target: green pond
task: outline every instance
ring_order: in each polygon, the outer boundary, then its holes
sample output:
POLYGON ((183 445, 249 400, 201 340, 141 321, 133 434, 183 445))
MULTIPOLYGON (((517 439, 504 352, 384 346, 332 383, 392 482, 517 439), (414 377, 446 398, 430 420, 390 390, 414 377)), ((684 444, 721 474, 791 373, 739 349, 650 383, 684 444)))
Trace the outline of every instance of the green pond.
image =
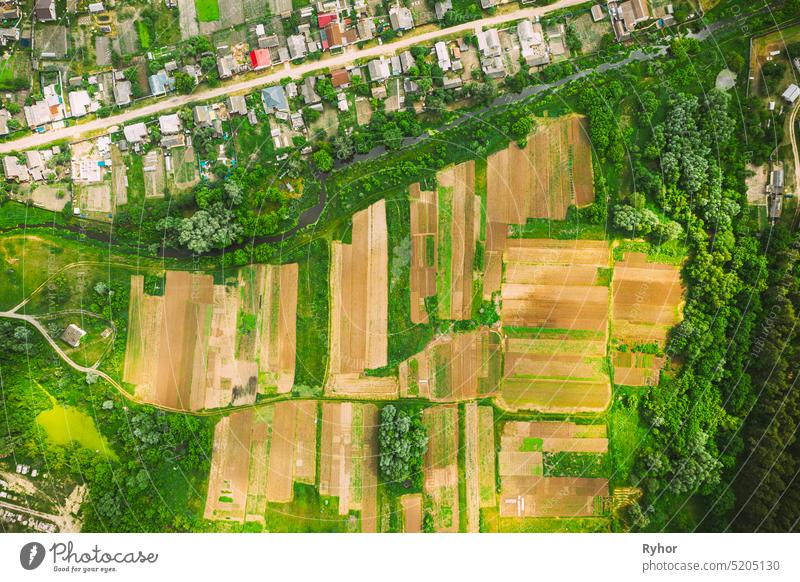
POLYGON ((92 418, 83 412, 75 408, 55 405, 54 408, 41 412, 36 418, 36 422, 44 429, 50 441, 58 445, 66 445, 73 441, 88 449, 97 451, 115 460, 117 456, 97 429, 92 418))

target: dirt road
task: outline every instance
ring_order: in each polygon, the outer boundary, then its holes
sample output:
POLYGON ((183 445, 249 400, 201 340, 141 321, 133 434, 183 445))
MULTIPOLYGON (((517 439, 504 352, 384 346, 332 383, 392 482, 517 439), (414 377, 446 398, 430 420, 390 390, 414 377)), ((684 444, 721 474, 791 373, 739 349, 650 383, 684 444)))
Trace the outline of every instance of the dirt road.
POLYGON ((354 50, 317 61, 311 61, 295 66, 280 68, 263 76, 232 82, 213 89, 206 89, 187 95, 179 95, 137 108, 129 109, 120 114, 103 119, 96 119, 86 123, 47 132, 43 134, 34 134, 0 144, 0 154, 40 147, 59 140, 75 140, 82 135, 99 131, 111 126, 123 124, 141 117, 150 116, 195 102, 223 98, 231 94, 246 92, 277 82, 288 76, 296 78, 321 69, 337 69, 353 63, 357 60, 389 55, 411 46, 460 33, 475 31, 487 26, 493 26, 521 19, 541 16, 550 12, 582 4, 586 0, 560 0, 548 6, 527 8, 466 23, 452 27, 404 37, 396 41, 362 50, 354 50))

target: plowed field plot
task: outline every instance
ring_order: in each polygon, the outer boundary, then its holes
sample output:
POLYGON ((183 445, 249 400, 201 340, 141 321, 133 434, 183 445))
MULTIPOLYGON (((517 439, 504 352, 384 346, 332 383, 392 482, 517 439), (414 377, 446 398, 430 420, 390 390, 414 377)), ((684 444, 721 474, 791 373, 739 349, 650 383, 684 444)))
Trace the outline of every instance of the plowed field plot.
POLYGON ((481 208, 480 197, 475 195, 475 175, 474 162, 470 161, 463 164, 449 167, 437 173, 438 233, 436 291, 439 317, 442 319, 465 320, 471 319, 473 291, 473 269, 476 245, 480 231, 481 208))
POLYGON ((425 298, 436 295, 436 267, 438 259, 438 243, 437 239, 438 223, 437 192, 420 190, 419 184, 414 184, 409 188, 410 202, 411 249, 410 290, 411 312, 411 319, 413 323, 428 323, 428 316, 425 306, 425 298))
POLYGON ((298 264, 280 265, 259 265, 242 269, 239 279, 242 301, 239 315, 237 339, 239 357, 259 362, 260 379, 259 390, 265 392, 273 388, 279 393, 288 393, 293 386, 296 358, 296 333, 298 264))
POLYGON ((205 512, 205 519, 218 520, 264 522, 269 503, 287 503, 293 500, 293 482, 313 483, 316 476, 316 433, 317 403, 313 401, 288 401, 260 409, 236 412, 220 420, 215 430, 212 458, 205 512))
POLYGON ((616 347, 611 359, 614 369, 614 383, 621 385, 655 385, 658 381, 659 371, 666 361, 660 351, 665 344, 669 330, 681 320, 680 308, 684 291, 681 281, 679 266, 648 262, 646 255, 639 253, 628 253, 623 261, 616 264, 612 280, 612 317, 613 343, 616 347))
POLYGON ((377 532, 377 514, 378 453, 377 432, 379 423, 377 407, 371 404, 325 402, 322 406, 322 428, 321 432, 319 489, 322 495, 338 498, 339 514, 344 516, 353 511, 359 511, 361 515, 361 532, 377 532))
POLYGON ((330 361, 330 373, 326 391, 333 395, 359 394, 380 397, 391 397, 397 394, 396 380, 392 378, 361 377, 363 370, 381 367, 387 365, 388 289, 388 251, 385 202, 382 200, 353 216, 351 245, 334 241, 332 247, 331 283, 332 291, 330 361))
POLYGON ((465 400, 488 396, 496 393, 502 373, 501 339, 499 334, 485 328, 479 330, 440 337, 429 343, 425 350, 400 364, 399 373, 401 395, 407 397, 421 397, 443 402, 465 400))
POLYGON ((243 271, 235 285, 214 285, 212 275, 175 271, 167 271, 164 296, 151 296, 144 293, 144 277, 131 276, 131 294, 129 308, 129 326, 123 380, 135 385, 137 396, 148 402, 183 410, 196 410, 253 403, 260 385, 263 392, 272 387, 285 392, 291 389, 294 372, 294 340, 297 276, 297 265, 287 265, 279 267, 260 266, 252 271, 243 271))
POLYGON ((496 483, 494 426, 493 409, 488 406, 478 406, 478 447, 480 507, 496 507, 496 483))
POLYGON ((401 496, 400 500, 403 512, 403 532, 408 533, 420 533, 422 530, 422 517, 423 513, 422 502, 422 496, 419 494, 409 494, 401 496))
POLYGON ((605 366, 609 292, 599 276, 599 269, 608 269, 610 258, 608 245, 602 241, 566 241, 546 239, 509 239, 505 253, 506 268, 502 290, 502 323, 509 336, 505 345, 504 378, 501 396, 503 403, 510 409, 533 409, 548 412, 595 412, 604 410, 610 401, 610 384, 605 366))
POLYGON ((429 408, 423 412, 423 422, 428 432, 429 442, 424 461, 424 492, 429 501, 435 532, 459 532, 459 497, 457 452, 459 444, 458 429, 458 410, 456 406, 449 405, 429 408))
POLYGON ((464 476, 465 482, 464 491, 466 499, 464 504, 466 511, 463 517, 465 522, 465 530, 470 533, 479 533, 480 494, 479 455, 480 451, 479 442, 479 414, 477 402, 467 402, 464 408, 464 476))
POLYGON ((608 495, 607 475, 599 476, 608 470, 605 461, 608 448, 605 425, 578 425, 568 422, 513 422, 505 423, 502 431, 499 469, 501 481, 500 517, 581 517, 602 515, 608 495))

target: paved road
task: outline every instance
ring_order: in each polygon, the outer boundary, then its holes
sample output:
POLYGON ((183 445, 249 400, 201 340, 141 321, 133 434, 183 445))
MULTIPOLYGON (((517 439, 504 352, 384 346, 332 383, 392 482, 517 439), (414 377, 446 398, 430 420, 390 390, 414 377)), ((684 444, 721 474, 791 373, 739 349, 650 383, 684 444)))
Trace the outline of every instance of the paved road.
POLYGON ((288 76, 297 78, 320 69, 336 69, 350 64, 358 59, 371 58, 388 55, 417 44, 424 43, 454 34, 474 31, 486 26, 493 26, 520 19, 541 16, 553 11, 582 4, 587 0, 560 0, 548 6, 527 8, 466 23, 452 27, 404 37, 393 42, 360 50, 354 50, 317 61, 311 61, 295 66, 279 69, 266 75, 235 82, 211 89, 206 89, 187 95, 174 96, 142 107, 129 109, 119 114, 103 119, 96 119, 86 123, 47 132, 43 134, 34 134, 0 144, 0 153, 37 148, 58 140, 75 140, 83 134, 98 131, 114 125, 120 125, 141 117, 154 115, 163 111, 181 107, 194 102, 223 98, 234 93, 249 92, 260 87, 277 82, 288 76))

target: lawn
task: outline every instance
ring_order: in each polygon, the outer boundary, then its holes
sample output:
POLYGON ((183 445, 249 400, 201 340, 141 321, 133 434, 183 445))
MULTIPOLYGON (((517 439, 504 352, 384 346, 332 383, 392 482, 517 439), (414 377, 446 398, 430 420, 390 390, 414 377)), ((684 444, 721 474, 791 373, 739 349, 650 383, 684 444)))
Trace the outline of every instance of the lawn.
POLYGON ((0 228, 4 229, 18 227, 16 226, 24 227, 38 225, 64 224, 65 220, 63 214, 35 207, 29 207, 21 203, 13 201, 8 201, 4 204, 0 205, 0 228))
POLYGON ((220 16, 219 9, 218 0, 195 0, 197 19, 200 22, 209 22, 218 21, 220 16))
POLYGON ((22 87, 28 87, 30 82, 30 62, 29 53, 22 51, 13 51, 8 59, 4 58, 0 59, 0 90, 16 90, 22 87))
POLYGON ((316 489, 311 485, 295 483, 293 501, 287 504, 283 503, 269 503, 267 509, 265 517, 265 530, 272 532, 337 532, 358 531, 358 521, 355 514, 340 516, 338 512, 338 499, 320 496, 316 489))
POLYGON ((141 20, 136 22, 136 28, 139 40, 140 45, 143 50, 146 50, 150 48, 150 33, 145 23, 141 20))

